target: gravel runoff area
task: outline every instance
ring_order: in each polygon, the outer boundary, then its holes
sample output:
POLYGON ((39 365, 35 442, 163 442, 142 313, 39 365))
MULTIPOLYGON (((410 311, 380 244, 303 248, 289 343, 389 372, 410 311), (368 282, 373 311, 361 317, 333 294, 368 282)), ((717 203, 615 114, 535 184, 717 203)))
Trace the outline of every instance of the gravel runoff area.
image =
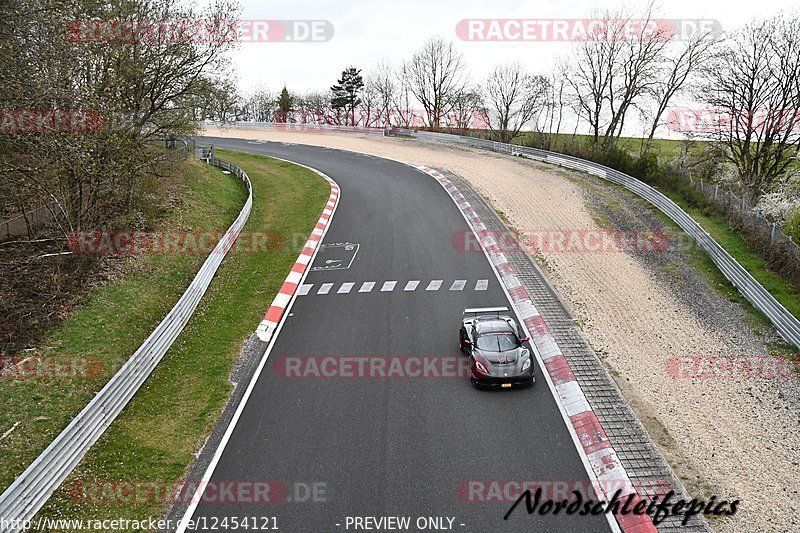
MULTIPOLYGON (((658 446, 693 496, 741 500, 738 513, 731 518, 714 518, 708 522, 716 531, 800 531, 800 418, 800 384, 797 379, 675 379, 667 364, 676 357, 755 356, 768 355, 772 332, 759 334, 743 308, 710 285, 709 278, 687 264, 689 256, 678 247, 670 246, 661 253, 536 251, 535 256, 583 326, 584 332, 658 446)), ((639 199, 600 180, 531 161, 470 148, 403 138, 244 129, 206 128, 205 135, 312 144, 359 151, 453 172, 469 181, 520 232, 608 230, 662 229, 671 237, 679 236, 639 199)))

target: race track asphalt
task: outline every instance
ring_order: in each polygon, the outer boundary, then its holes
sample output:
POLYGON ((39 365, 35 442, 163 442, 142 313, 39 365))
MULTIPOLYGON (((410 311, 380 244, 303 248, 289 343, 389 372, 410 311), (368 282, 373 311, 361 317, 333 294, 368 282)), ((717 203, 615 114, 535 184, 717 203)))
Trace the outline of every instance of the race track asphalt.
MULTIPOLYGON (((271 482, 271 494, 281 501, 258 503, 247 501, 199 504, 192 517, 207 529, 225 517, 274 517, 280 532, 365 531, 348 525, 347 517, 410 517, 409 531, 417 531, 418 517, 452 517, 452 530, 465 532, 546 531, 609 531, 605 516, 528 515, 521 504, 507 521, 502 520, 518 492, 500 502, 467 501, 469 482, 481 482, 484 488, 515 488, 513 481, 544 482, 555 488, 588 483, 588 476, 553 397, 537 365, 535 386, 526 389, 499 391, 475 390, 465 377, 315 377, 306 357, 387 356, 417 358, 460 358, 456 333, 465 307, 511 306, 483 252, 463 252, 453 241, 470 229, 454 203, 436 180, 404 164, 385 159, 319 147, 203 137, 202 144, 213 142, 215 147, 275 156, 313 167, 333 178, 341 188, 340 202, 312 268, 325 265, 344 268, 311 271, 305 281, 309 293, 297 297, 276 339, 266 364, 213 473, 212 482, 271 482), (303 362, 299 377, 285 377, 287 356, 303 362), (357 254, 343 247, 329 245, 339 243, 358 244, 357 254), (381 291, 386 281, 397 281, 393 289, 381 291), (330 284, 328 293, 318 294, 324 284, 330 284), (318 496, 308 494, 315 485, 318 496)), ((371 531, 390 531, 386 526, 371 531)))

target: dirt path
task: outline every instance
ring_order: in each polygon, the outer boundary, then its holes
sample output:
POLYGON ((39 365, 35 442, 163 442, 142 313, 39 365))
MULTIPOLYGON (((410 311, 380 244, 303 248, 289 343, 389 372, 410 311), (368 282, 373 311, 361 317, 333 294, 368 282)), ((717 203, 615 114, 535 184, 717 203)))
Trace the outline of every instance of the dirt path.
MULTIPOLYGON (((674 379, 667 371, 667 362, 675 356, 764 355, 769 351, 747 323, 745 311, 709 286, 709 281, 690 272, 687 277, 669 275, 676 269, 685 273, 690 268, 676 263, 682 256, 645 258, 634 252, 566 252, 550 249, 538 254, 553 284, 573 309, 590 341, 677 473, 682 477, 693 497, 714 494, 723 499, 740 498, 739 514, 732 518, 710 520, 711 527, 720 531, 800 531, 800 505, 797 500, 800 483, 800 428, 797 405, 786 398, 796 397, 797 380, 674 379)), ((659 226, 659 219, 624 193, 589 180, 590 186, 580 185, 565 172, 533 162, 460 147, 402 139, 314 133, 206 129, 208 135, 314 144, 360 151, 451 171, 467 179, 519 230, 537 235, 544 231, 566 230, 568 235, 582 231, 622 229, 633 216, 634 227, 659 226), (611 212, 608 201, 619 204, 611 212)))

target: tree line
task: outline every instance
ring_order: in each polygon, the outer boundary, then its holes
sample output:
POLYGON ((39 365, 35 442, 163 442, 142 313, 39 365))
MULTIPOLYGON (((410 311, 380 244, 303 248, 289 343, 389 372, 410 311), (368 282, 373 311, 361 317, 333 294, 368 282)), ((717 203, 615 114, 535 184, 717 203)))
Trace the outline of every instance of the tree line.
POLYGON ((710 141, 707 152, 735 169, 735 187, 752 201, 782 185, 797 158, 800 141, 800 17, 780 14, 754 22, 721 36, 710 31, 698 31, 679 40, 670 35, 671 29, 659 23, 653 5, 640 12, 618 9, 593 14, 592 18, 602 21, 600 33, 572 43, 570 52, 558 58, 551 72, 532 72, 521 62, 499 64, 480 80, 472 76, 463 56, 454 43, 440 37, 431 37, 403 63, 395 66, 384 60, 366 72, 349 65, 331 89, 297 94, 281 98, 264 88, 238 98, 229 115, 214 118, 358 126, 470 130, 482 130, 498 141, 509 142, 525 131, 534 133, 539 148, 554 149, 558 135, 588 132, 590 153, 617 151, 624 131, 636 130, 643 139, 639 156, 645 164, 655 158, 653 151, 654 139, 676 101, 696 101, 698 114, 715 121, 687 136, 710 141))
POLYGON ((179 0, 120 0, 115 2, 40 0, 18 0, 0 4, 0 145, 0 193, 3 218, 45 205, 62 232, 120 224, 137 219, 138 208, 149 202, 153 183, 168 171, 170 155, 155 149, 152 140, 193 133, 212 105, 216 107, 233 93, 233 81, 224 58, 236 43, 223 21, 237 18, 239 7, 227 0, 217 0, 208 8, 201 11, 179 0), (197 33, 180 35, 152 25, 158 21, 199 21, 205 28, 191 28, 197 33), (84 118, 91 117, 93 124, 87 125, 84 118))

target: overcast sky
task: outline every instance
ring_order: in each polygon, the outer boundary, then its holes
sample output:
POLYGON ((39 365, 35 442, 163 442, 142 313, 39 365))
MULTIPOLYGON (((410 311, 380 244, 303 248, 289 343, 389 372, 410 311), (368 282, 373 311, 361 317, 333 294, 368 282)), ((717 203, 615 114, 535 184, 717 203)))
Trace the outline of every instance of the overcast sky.
MULTIPOLYGON (((301 92, 313 89, 324 89, 332 85, 345 67, 352 64, 367 71, 382 59, 388 59, 395 65, 408 58, 428 36, 437 35, 454 40, 465 57, 473 78, 478 81, 497 63, 518 59, 532 72, 547 73, 556 55, 568 53, 571 44, 564 42, 469 42, 458 40, 455 29, 459 20, 469 18, 573 19, 590 17, 593 10, 618 7, 620 2, 595 2, 576 0, 546 0, 534 1, 504 0, 374 0, 315 1, 309 0, 292 0, 281 2, 258 0, 241 0, 243 7, 242 18, 246 20, 328 20, 336 32, 330 41, 319 43, 279 43, 257 42, 245 43, 233 54, 242 90, 249 91, 261 85, 270 88, 280 88, 284 83, 293 91, 301 92)), ((800 2, 772 0, 672 0, 661 3, 660 12, 666 19, 717 19, 724 29, 733 29, 754 18, 773 14, 782 9, 799 9, 800 2)), ((642 6, 642 1, 626 5, 642 6)))

